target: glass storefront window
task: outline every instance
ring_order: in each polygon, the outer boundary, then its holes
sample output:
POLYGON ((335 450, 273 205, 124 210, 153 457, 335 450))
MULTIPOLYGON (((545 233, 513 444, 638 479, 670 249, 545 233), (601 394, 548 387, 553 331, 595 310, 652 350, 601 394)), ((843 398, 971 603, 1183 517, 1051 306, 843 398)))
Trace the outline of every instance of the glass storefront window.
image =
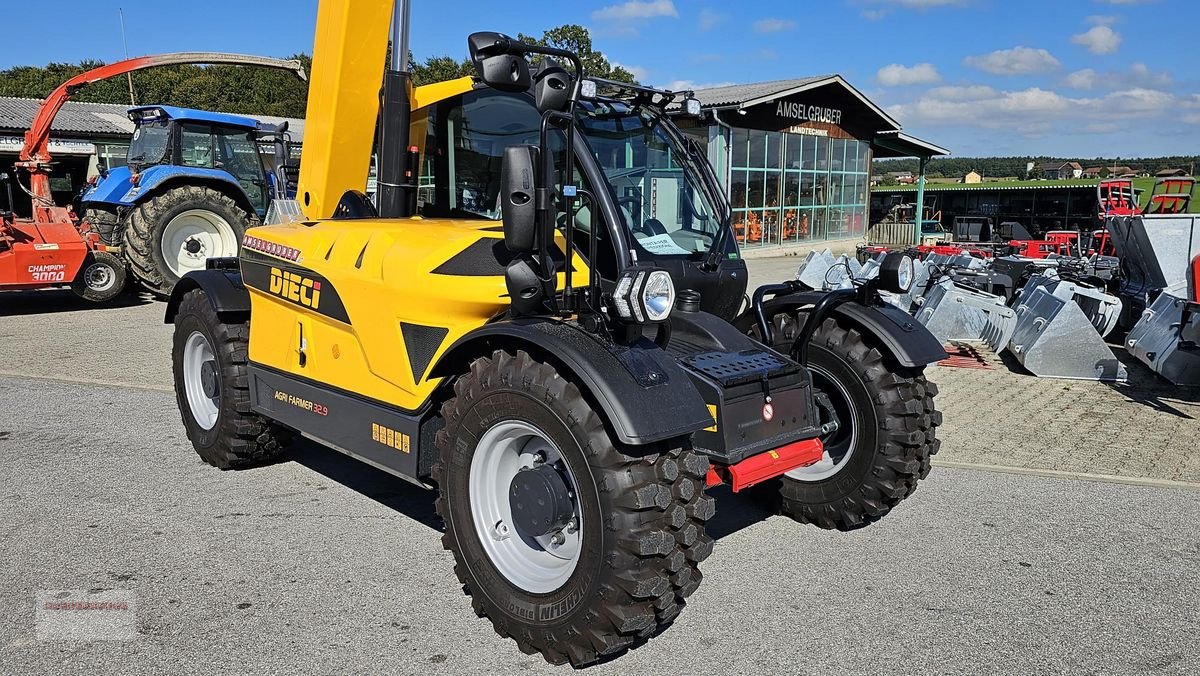
POLYGON ((730 193, 736 231, 741 246, 750 248, 813 240, 860 236, 865 232, 868 192, 869 144, 855 140, 776 132, 735 129, 732 136, 730 193))

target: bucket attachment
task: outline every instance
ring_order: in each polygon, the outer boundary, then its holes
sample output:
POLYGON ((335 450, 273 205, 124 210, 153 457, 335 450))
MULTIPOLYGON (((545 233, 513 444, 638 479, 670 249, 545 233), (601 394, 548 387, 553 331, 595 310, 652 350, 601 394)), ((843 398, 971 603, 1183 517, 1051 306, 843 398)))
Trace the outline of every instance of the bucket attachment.
POLYGON ((1048 271, 1042 274, 1031 277, 1022 291, 1022 297, 1038 288, 1042 288, 1059 298, 1075 302, 1101 337, 1107 337, 1116 327, 1121 315, 1123 304, 1119 298, 1100 289, 1057 277, 1053 271, 1048 271))
POLYGON ((1080 307, 1071 300, 1058 297, 1045 287, 1038 286, 1023 292, 1016 310, 1017 324, 1009 343, 1009 350, 1024 367, 1036 376, 1087 380, 1122 381, 1127 380, 1127 371, 1104 342, 1080 307))
POLYGON ((1156 373, 1178 386, 1200 386, 1200 327, 1200 306, 1164 292, 1151 305, 1127 336, 1126 345, 1129 352, 1156 373))
POLYGON ((1016 313, 1006 305, 1003 298, 958 285, 951 280, 946 279, 935 284, 926 296, 916 314, 916 318, 936 337, 944 344, 950 341, 982 341, 997 353, 1007 346, 1016 324, 1016 313))
POLYGON ((800 266, 796 274, 796 280, 815 290, 824 290, 830 270, 837 262, 829 248, 822 251, 810 251, 804 262, 800 266))

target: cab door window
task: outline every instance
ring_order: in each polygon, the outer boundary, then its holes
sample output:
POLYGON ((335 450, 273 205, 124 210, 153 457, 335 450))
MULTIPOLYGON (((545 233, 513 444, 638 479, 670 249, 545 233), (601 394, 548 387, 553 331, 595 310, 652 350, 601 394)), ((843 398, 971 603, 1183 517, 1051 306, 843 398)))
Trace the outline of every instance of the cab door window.
POLYGON ((211 127, 207 125, 185 123, 180 125, 180 149, 179 164, 186 167, 201 168, 214 168, 214 158, 211 127))
POLYGON ((262 162, 258 147, 252 133, 244 129, 216 127, 214 131, 214 141, 216 160, 215 168, 224 170, 233 176, 241 186, 253 206, 259 210, 266 210, 268 198, 262 162))

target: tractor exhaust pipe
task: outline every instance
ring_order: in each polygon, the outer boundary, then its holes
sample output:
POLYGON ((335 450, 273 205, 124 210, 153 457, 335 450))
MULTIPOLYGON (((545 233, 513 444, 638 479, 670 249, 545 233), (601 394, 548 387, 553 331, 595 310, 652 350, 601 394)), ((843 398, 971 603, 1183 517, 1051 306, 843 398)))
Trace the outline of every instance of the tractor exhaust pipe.
POLYGON ((409 40, 410 0, 396 0, 392 25, 392 50, 390 67, 385 76, 382 94, 378 149, 378 177, 377 212, 383 218, 401 218, 413 215, 415 204, 414 196, 416 187, 411 173, 416 167, 409 167, 409 128, 411 116, 409 63, 408 65, 409 40))

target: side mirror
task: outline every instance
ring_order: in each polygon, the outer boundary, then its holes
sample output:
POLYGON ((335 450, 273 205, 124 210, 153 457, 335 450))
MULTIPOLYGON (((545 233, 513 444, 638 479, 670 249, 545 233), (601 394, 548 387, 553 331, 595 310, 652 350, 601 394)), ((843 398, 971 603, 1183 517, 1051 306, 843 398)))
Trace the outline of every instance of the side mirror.
POLYGON ((556 63, 547 59, 545 64, 536 75, 534 81, 535 104, 539 112, 556 111, 562 112, 566 111, 570 102, 574 81, 568 72, 556 63))
POLYGON ((481 32, 469 35, 468 44, 472 63, 480 80, 490 87, 504 92, 520 92, 527 91, 532 83, 529 64, 524 55, 526 51, 524 43, 499 33, 489 32, 481 32))
POLYGON ((505 148, 501 174, 501 192, 500 196, 505 244, 510 251, 517 253, 533 253, 536 249, 537 220, 535 195, 538 187, 536 181, 539 152, 537 146, 517 145, 505 148))

